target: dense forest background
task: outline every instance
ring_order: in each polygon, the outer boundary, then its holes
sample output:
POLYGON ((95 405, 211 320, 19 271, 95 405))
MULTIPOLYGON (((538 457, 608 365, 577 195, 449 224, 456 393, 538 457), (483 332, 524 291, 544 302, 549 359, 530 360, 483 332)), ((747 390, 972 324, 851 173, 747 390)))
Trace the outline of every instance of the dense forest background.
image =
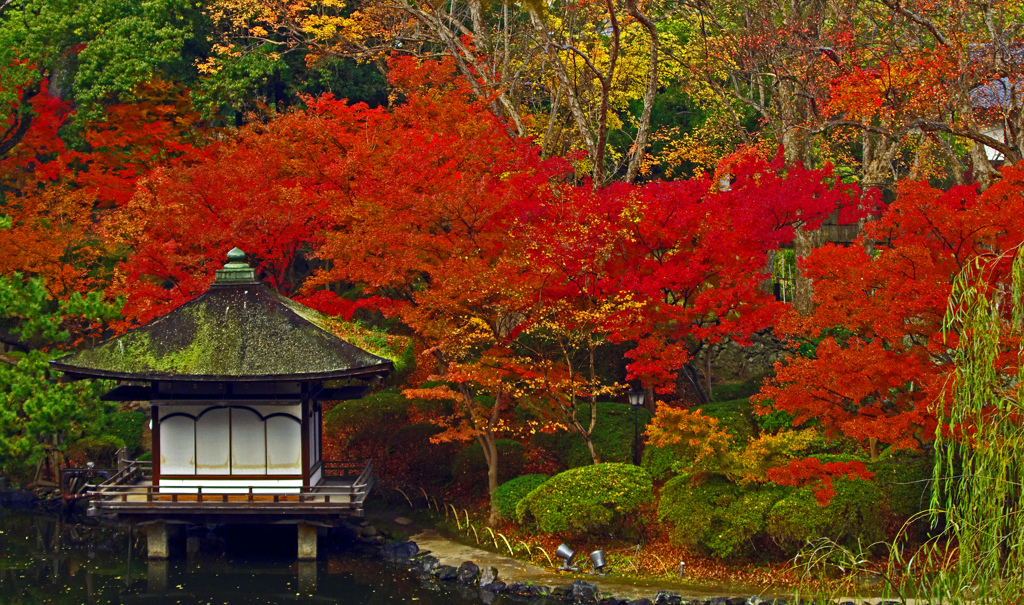
MULTIPOLYGON (((396 360, 397 374, 369 399, 331 409, 326 428, 336 455, 380 458, 392 486, 440 490, 489 510, 489 518, 553 534, 613 526, 629 535, 629 519, 649 519, 671 543, 725 558, 788 555, 820 535, 844 544, 929 535, 928 523, 902 524, 958 488, 932 489, 936 456, 973 451, 980 424, 996 419, 1019 425, 1012 260, 1024 237, 1024 107, 1022 5, 1005 1, 724 1, 445 2, 306 0, 9 0, 0 11, 0 472, 23 485, 48 478, 69 460, 103 457, 125 443, 139 451, 144 412, 100 402, 105 383, 58 381, 45 362, 148 321, 206 290, 229 248, 240 246, 269 286, 337 319, 338 334, 396 360), (973 420, 951 413, 972 334, 954 291, 965 271, 1006 332, 983 367, 992 374, 973 420), (624 395, 635 388, 645 391, 643 465, 620 465, 632 461, 633 415, 624 395)), ((971 456, 957 454, 945 468, 954 477, 971 456)), ((1018 514, 1017 498, 1008 495, 999 514, 1018 514)))

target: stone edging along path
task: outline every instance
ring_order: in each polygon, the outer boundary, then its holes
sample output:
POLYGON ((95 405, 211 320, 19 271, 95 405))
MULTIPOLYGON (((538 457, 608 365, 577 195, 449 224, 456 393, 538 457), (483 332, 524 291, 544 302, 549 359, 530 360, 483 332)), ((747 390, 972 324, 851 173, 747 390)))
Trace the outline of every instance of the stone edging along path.
POLYGON ((412 541, 387 543, 380 550, 380 556, 386 560, 406 566, 418 573, 425 583, 448 583, 463 592, 478 591, 478 597, 486 603, 493 601, 497 594, 532 603, 558 602, 597 603, 605 605, 770 605, 786 605, 785 599, 773 597, 729 597, 693 594, 687 595, 616 582, 614 578, 595 578, 591 581, 577 580, 567 583, 557 574, 526 563, 448 541, 432 530, 426 530, 412 536, 412 541))

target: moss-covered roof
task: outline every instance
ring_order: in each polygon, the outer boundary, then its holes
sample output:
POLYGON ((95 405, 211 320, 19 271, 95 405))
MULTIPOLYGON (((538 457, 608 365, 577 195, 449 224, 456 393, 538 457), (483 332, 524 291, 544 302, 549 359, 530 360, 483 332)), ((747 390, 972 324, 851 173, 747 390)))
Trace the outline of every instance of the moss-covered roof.
POLYGON ((241 381, 260 380, 316 380, 349 377, 367 377, 390 372, 393 366, 390 360, 371 354, 335 336, 330 330, 325 316, 283 296, 254 280, 219 280, 206 293, 150 323, 93 347, 50 362, 53 368, 73 375, 135 380, 241 381))

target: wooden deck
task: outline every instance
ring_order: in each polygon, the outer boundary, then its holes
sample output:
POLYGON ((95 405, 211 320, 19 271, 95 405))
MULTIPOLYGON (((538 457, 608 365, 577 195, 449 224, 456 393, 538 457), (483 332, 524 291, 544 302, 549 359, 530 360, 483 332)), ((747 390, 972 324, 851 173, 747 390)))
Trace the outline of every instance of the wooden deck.
POLYGON ((327 477, 317 486, 289 487, 240 486, 222 487, 177 485, 170 487, 152 486, 152 472, 149 463, 132 460, 117 474, 88 493, 90 501, 89 516, 109 516, 131 521, 161 520, 207 522, 286 522, 313 521, 329 523, 343 516, 363 516, 362 505, 372 487, 374 480, 371 462, 327 462, 324 466, 327 477))

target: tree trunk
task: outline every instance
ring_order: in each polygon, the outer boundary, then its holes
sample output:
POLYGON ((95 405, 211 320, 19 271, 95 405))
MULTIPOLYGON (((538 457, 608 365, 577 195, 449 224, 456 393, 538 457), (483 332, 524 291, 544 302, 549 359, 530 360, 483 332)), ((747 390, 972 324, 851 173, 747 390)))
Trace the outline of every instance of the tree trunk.
POLYGON ((800 260, 810 255, 813 249, 822 245, 823 233, 820 229, 808 231, 798 226, 795 231, 794 244, 795 255, 797 263, 797 270, 794 275, 795 287, 793 300, 794 308, 801 316, 808 316, 813 310, 813 287, 812 280, 803 274, 799 267, 800 260))
POLYGON ((804 122, 806 113, 805 102, 797 93, 797 84, 789 78, 780 78, 778 86, 779 95, 778 102, 781 133, 781 140, 786 165, 801 165, 808 166, 809 162, 810 133, 804 122))
POLYGON ((596 345, 594 341, 593 334, 588 334, 588 349, 590 381, 591 385, 590 408, 590 422, 589 429, 585 434, 585 438, 587 446, 594 464, 600 464, 602 460, 592 440, 592 436, 596 427, 597 417, 597 405, 595 388, 596 382, 596 370, 595 365, 596 345))
POLYGON ((705 392, 700 380, 699 371, 690 362, 683 366, 682 370, 698 399, 698 405, 708 405, 710 401, 709 395, 705 392))
POLYGON ((705 350, 704 369, 706 389, 707 398, 709 402, 711 401, 713 396, 712 377, 712 357, 714 353, 714 345, 708 345, 705 350))
POLYGON ((651 114, 658 86, 658 62, 659 40, 655 25, 637 6, 635 0, 626 0, 627 11, 648 31, 649 39, 650 64, 648 70, 648 78, 643 101, 643 107, 638 126, 637 135, 628 165, 625 181, 629 183, 633 183, 641 167, 648 139, 651 114))
POLYGON ((999 177, 999 173, 992 165, 986 153, 985 146, 980 143, 974 142, 969 142, 969 154, 973 168, 972 173, 973 179, 978 182, 983 190, 991 186, 999 177))
POLYGON ((491 431, 487 431, 478 435, 478 440, 482 447, 488 468, 488 491, 490 502, 490 514, 487 522, 489 526, 494 526, 498 524, 500 520, 500 514, 494 494, 498 487, 498 457, 495 434, 491 431))

